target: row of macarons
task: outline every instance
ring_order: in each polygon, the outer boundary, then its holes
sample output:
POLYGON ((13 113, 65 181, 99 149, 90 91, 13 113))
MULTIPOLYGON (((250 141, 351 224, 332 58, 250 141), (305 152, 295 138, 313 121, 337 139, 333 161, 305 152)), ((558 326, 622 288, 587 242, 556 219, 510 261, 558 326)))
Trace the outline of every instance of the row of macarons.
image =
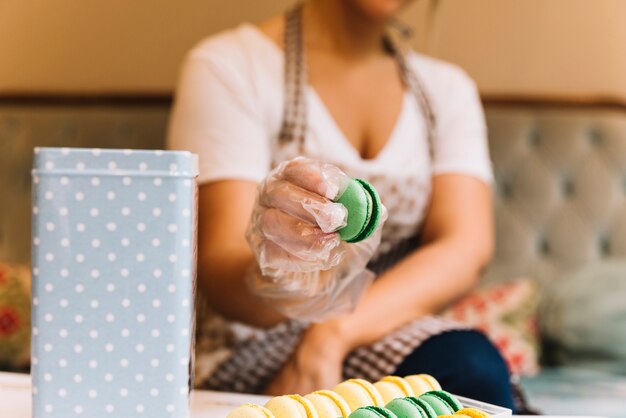
MULTIPOLYGON (((264 406, 249 404, 243 405, 231 412, 227 418, 364 418, 368 417, 407 418, 437 418, 438 416, 451 415, 464 410, 462 406, 454 396, 442 390, 436 379, 428 375, 414 375, 403 378, 396 376, 388 376, 373 384, 363 379, 350 379, 339 384, 331 390, 320 390, 304 396, 296 395, 285 395, 272 398, 264 406)), ((488 418, 483 412, 471 410, 472 418, 488 418)))

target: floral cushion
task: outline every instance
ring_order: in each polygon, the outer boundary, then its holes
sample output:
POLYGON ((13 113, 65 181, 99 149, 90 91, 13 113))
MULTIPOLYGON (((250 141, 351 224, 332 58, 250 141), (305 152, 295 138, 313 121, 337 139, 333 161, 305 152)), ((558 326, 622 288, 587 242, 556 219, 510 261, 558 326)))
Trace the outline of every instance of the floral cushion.
POLYGON ((28 267, 0 263, 0 370, 22 370, 28 367, 30 355, 30 272, 28 267))
POLYGON ((444 315, 477 328, 484 332, 500 350, 506 361, 512 374, 527 376, 536 374, 539 369, 539 335, 537 323, 538 292, 535 282, 529 279, 521 279, 497 284, 474 291, 446 311, 444 315))

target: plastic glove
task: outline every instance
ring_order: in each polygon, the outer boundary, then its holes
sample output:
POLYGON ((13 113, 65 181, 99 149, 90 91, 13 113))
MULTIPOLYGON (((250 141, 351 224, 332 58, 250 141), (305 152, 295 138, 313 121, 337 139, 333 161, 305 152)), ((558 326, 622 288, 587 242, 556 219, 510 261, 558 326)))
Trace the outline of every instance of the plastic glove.
POLYGON ((366 240, 353 244, 341 241, 337 231, 346 225, 347 211, 343 205, 334 202, 344 191, 351 179, 336 166, 305 158, 299 157, 293 160, 284 162, 274 169, 259 186, 255 205, 247 231, 246 237, 258 263, 248 273, 247 283, 252 293, 266 300, 276 310, 291 318, 317 322, 352 311, 363 292, 372 282, 374 275, 365 268, 380 243, 382 226, 387 217, 387 212, 384 206, 381 220, 375 232, 366 240))

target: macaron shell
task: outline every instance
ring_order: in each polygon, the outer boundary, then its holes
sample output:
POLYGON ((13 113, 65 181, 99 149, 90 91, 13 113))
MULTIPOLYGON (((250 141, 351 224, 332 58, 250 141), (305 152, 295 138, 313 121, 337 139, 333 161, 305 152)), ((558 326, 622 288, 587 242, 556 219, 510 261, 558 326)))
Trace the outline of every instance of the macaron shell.
POLYGON ((339 384, 333 388, 333 391, 340 395, 347 403, 352 411, 365 406, 380 406, 384 405, 382 397, 375 387, 368 381, 361 379, 349 379, 339 384))
POLYGON ((432 376, 423 374, 417 375, 411 375, 404 378, 409 384, 413 390, 415 396, 419 396, 429 391, 442 389, 439 384, 432 376))
POLYGON ((400 388, 405 395, 403 396, 415 396, 414 392, 410 385, 402 378, 398 376, 387 376, 383 378, 382 377, 381 381, 390 382, 394 384, 400 388))
POLYGON ((299 395, 285 395, 272 398, 264 406, 274 414, 275 418, 318 418, 312 403, 299 395))
POLYGON ((463 408, 463 405, 457 400, 455 396, 448 392, 443 390, 438 390, 432 391, 426 393, 425 395, 431 395, 439 398, 442 400, 455 412, 463 408))
POLYGON ((368 409, 362 408, 358 408, 349 415, 349 418, 381 418, 380 414, 374 411, 372 411, 368 409))
POLYGON ((305 409, 307 418, 319 418, 319 417, 312 403, 307 399, 299 395, 288 395, 290 398, 300 403, 304 408, 305 409))
POLYGON ((336 404, 344 416, 348 416, 350 412, 350 408, 346 401, 338 394, 331 390, 321 390, 314 393, 325 396, 331 398, 336 404))
POLYGON ((305 396, 306 399, 310 401, 320 418, 347 418, 350 413, 350 408, 344 399, 336 393, 328 390, 323 390, 311 393, 305 396))
POLYGON ((428 403, 433 409, 438 416, 445 415, 454 414, 455 411, 443 400, 437 396, 433 395, 424 394, 418 398, 428 403))
POLYGON ((240 406, 228 414, 227 418, 275 418, 274 414, 269 410, 260 405, 254 404, 245 404, 240 406))
POLYGON ((376 389, 378 390, 382 397, 385 404, 386 404, 392 400, 398 398, 402 398, 407 396, 400 387, 393 383, 388 381, 380 381, 373 384, 376 389))
POLYGON ((436 418, 438 416, 436 412, 429 403, 417 397, 407 397, 403 398, 409 401, 413 404, 423 412, 426 418, 436 418))
POLYGON ((338 231, 341 239, 349 242, 357 237, 364 229, 371 217, 371 200, 366 191, 360 183, 353 179, 342 194, 336 201, 342 204, 346 207, 348 213, 346 225, 338 231))
POLYGON ((436 379, 432 376, 428 374, 421 374, 417 375, 419 376, 423 379, 428 382, 428 383, 433 389, 434 390, 442 390, 442 388, 440 384, 437 379, 436 379))
POLYGON ((359 408, 350 414, 349 418, 398 418, 393 412, 383 407, 377 406, 366 406, 359 408))
POLYGON ((366 191, 371 209, 369 209, 369 217, 360 234, 350 242, 358 242, 366 239, 371 236, 378 226, 382 213, 382 203, 379 194, 373 186, 367 182, 361 179, 355 179, 363 188, 366 191))
POLYGON ((397 398, 387 403, 385 407, 390 410, 399 418, 434 418, 432 417, 428 417, 424 411, 419 406, 412 402, 407 398, 397 398))
POLYGON ((455 416, 463 415, 468 416, 472 418, 491 418, 491 416, 487 413, 481 410, 474 408, 462 408, 455 412, 455 416))

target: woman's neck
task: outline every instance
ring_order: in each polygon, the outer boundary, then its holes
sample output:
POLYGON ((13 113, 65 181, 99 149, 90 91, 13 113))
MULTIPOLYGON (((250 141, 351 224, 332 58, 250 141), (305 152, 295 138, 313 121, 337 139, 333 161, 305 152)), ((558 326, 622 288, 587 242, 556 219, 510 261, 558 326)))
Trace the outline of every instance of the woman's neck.
POLYGON ((366 58, 383 52, 381 40, 384 33, 387 22, 373 19, 365 15, 345 1, 341 0, 311 0, 304 3, 303 14, 303 23, 304 41, 308 48, 318 49, 352 58, 366 58))

